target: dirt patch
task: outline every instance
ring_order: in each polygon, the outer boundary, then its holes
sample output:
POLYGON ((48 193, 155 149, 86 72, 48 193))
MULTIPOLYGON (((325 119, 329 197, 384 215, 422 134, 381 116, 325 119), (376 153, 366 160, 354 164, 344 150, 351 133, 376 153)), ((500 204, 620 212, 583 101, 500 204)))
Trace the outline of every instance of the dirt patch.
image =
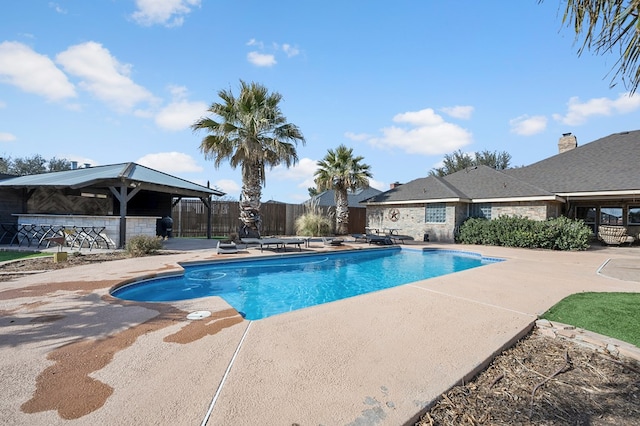
POLYGON ((569 341, 548 337, 534 332, 501 354, 471 382, 463 386, 457 386, 442 396, 440 400, 416 425, 628 425, 640 425, 640 365, 632 360, 615 358, 569 341))
MULTIPOLYGON (((116 252, 110 252, 91 254, 70 253, 66 261, 58 262, 54 262, 53 257, 40 257, 13 261, 0 265, 0 281, 8 281, 28 274, 61 269, 95 263, 99 263, 130 258, 126 252, 118 251, 116 252)), ((168 252, 155 255, 170 254, 168 252)))

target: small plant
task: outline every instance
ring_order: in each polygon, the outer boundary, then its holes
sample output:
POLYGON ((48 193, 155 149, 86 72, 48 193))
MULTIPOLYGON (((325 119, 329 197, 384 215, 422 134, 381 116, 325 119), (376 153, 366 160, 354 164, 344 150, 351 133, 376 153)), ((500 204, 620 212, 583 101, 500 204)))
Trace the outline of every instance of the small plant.
POLYGON ((295 226, 296 232, 298 235, 311 236, 325 236, 331 234, 332 222, 330 217, 324 215, 318 205, 316 200, 306 205, 306 212, 295 220, 295 226))
POLYGON ((148 255, 156 253, 158 250, 162 249, 162 237, 153 237, 145 235, 138 235, 129 239, 126 244, 125 249, 128 254, 132 257, 139 257, 148 255))

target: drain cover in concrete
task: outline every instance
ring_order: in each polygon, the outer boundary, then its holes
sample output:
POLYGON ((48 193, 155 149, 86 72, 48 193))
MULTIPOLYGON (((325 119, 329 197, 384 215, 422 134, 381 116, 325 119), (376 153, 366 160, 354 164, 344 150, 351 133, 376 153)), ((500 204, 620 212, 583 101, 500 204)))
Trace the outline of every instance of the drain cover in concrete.
POLYGON ((210 316, 212 312, 208 311, 194 311, 196 312, 192 312, 187 315, 187 319, 192 320, 197 320, 205 318, 210 316))

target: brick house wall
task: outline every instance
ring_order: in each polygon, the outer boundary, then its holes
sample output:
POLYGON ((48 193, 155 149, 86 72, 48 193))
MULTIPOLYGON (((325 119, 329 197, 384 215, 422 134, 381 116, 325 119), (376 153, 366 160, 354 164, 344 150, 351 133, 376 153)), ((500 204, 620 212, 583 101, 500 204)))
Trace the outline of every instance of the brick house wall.
POLYGON ((561 208, 559 203, 543 202, 515 202, 511 203, 492 204, 492 218, 497 218, 500 216, 520 216, 535 220, 544 220, 560 216, 560 210, 561 208))
MULTIPOLYGON (((381 233, 385 228, 399 228, 398 233, 412 238, 417 241, 422 241, 427 233, 430 242, 446 242, 451 243, 455 241, 455 235, 459 226, 468 218, 468 203, 446 203, 446 218, 444 223, 425 223, 426 203, 411 204, 376 206, 367 206, 367 226, 380 229, 381 233), (397 221, 391 221, 390 216, 391 209, 397 209, 400 213, 397 221)), ((493 219, 502 216, 521 216, 536 220, 543 220, 560 216, 561 210, 561 204, 553 202, 515 202, 511 203, 493 203, 491 213, 493 219)))

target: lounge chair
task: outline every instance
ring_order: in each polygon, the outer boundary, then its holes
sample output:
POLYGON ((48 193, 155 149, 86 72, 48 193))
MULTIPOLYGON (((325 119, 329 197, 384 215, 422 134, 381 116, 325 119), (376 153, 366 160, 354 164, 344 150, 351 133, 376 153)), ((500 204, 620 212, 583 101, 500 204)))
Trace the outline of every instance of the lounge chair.
POLYGON ((356 242, 367 242, 367 238, 366 234, 356 233, 350 235, 354 238, 355 243, 356 242))
POLYGON ((276 250, 280 248, 280 246, 284 244, 283 240, 278 238, 241 238, 241 242, 247 245, 260 245, 261 253, 266 246, 268 248, 275 245, 276 250))
POLYGON ((328 237, 322 237, 323 244, 326 246, 340 246, 343 244, 344 240, 340 238, 328 237))
POLYGON ((308 240, 306 240, 302 238, 282 238, 284 239, 280 239, 282 247, 283 247, 284 251, 286 251, 286 246, 289 245, 297 245, 300 252, 302 244, 308 245, 308 240))
POLYGON ((610 245, 632 244, 636 239, 632 236, 628 235, 625 227, 621 226, 605 225, 601 225, 598 229, 598 238, 603 244, 610 245))
POLYGON ((386 245, 393 245, 394 241, 388 236, 371 234, 367 234, 367 240, 369 244, 386 245))
POLYGON ((218 241, 217 244, 217 254, 231 254, 238 253, 238 250, 236 245, 235 242, 226 242, 218 241))

